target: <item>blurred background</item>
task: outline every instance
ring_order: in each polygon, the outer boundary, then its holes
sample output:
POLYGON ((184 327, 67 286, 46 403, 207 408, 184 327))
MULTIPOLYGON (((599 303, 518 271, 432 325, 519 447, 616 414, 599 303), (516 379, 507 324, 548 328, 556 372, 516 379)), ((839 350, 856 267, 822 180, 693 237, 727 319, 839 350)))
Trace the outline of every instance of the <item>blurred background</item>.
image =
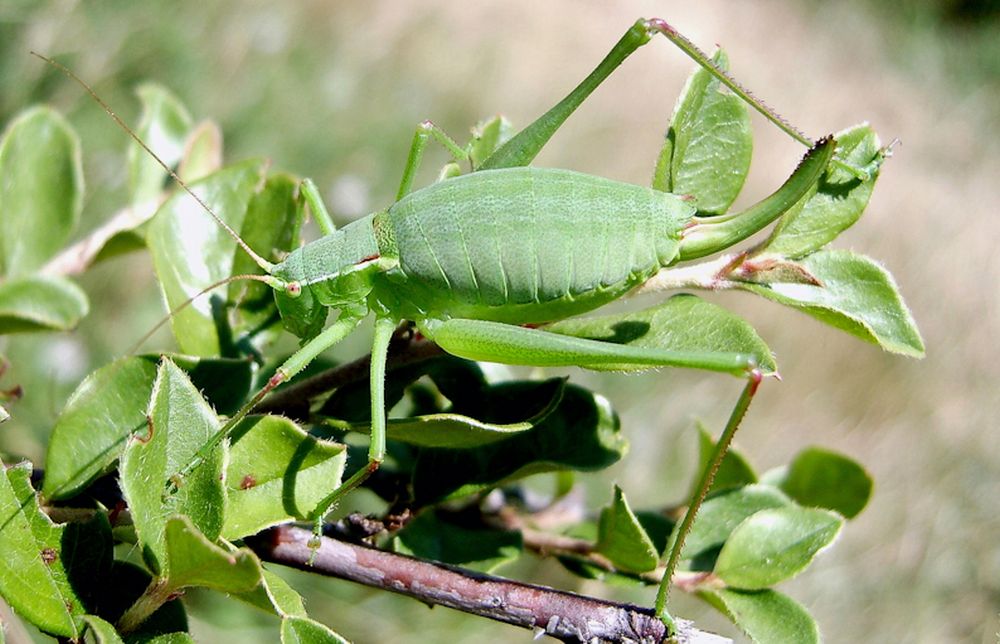
MULTIPOLYGON (((996 642, 1000 626, 1000 447, 996 425, 1000 404, 1000 256, 997 252, 1000 161, 1000 5, 994 0, 845 1, 765 0, 752 3, 643 1, 601 2, 490 0, 473 3, 379 1, 102 3, 5 1, 0 4, 0 122, 35 102, 51 102, 66 114, 82 136, 88 196, 80 235, 104 222, 126 199, 125 136, 79 88, 27 53, 36 49, 67 63, 132 124, 137 120, 136 84, 149 79, 171 88, 198 118, 214 118, 224 129, 227 161, 265 155, 279 168, 314 178, 341 223, 391 203, 416 123, 428 117, 461 140, 476 120, 500 112, 523 127, 584 77, 637 17, 662 16, 706 50, 723 44, 738 78, 803 131, 815 137, 868 119, 886 141, 900 139, 863 220, 834 243, 879 259, 894 274, 923 334, 929 355, 922 362, 892 356, 795 312, 739 293, 712 298, 751 320, 778 356, 783 381, 765 385, 736 441, 760 470, 784 463, 805 446, 820 445, 850 454, 873 472, 877 492, 868 508, 806 574, 782 589, 812 610, 829 642, 996 642)), ((42 462, 47 433, 66 396, 91 369, 122 353, 163 314, 148 255, 139 253, 102 264, 80 279, 91 298, 93 312, 73 335, 6 338, 0 349, 14 363, 0 387, 21 383, 28 393, 0 434, 0 451, 42 462)), ((692 476, 696 417, 718 433, 742 384, 732 379, 693 372, 667 371, 639 376, 575 375, 613 400, 633 449, 627 459, 588 483, 593 508, 609 499, 609 482, 619 482, 637 508, 679 502, 692 476)), ((673 105, 693 63, 664 39, 639 50, 569 121, 536 162, 647 184, 673 105)), ((310 585, 309 613, 354 640, 474 642, 487 638, 524 641, 525 632, 339 582, 289 575, 296 586, 310 585)), ((193 622, 200 641, 272 641, 277 623, 267 616, 208 595, 194 595, 193 622)), ((755 154, 750 179, 736 207, 756 201, 783 181, 802 154, 802 148, 755 116, 755 154)), ((656 589, 621 589, 577 581, 554 563, 528 559, 501 572, 509 576, 649 605, 656 589)), ((726 635, 737 635, 724 619, 679 593, 676 611, 726 635)), ((428 182, 445 155, 436 150, 421 180, 428 182)))

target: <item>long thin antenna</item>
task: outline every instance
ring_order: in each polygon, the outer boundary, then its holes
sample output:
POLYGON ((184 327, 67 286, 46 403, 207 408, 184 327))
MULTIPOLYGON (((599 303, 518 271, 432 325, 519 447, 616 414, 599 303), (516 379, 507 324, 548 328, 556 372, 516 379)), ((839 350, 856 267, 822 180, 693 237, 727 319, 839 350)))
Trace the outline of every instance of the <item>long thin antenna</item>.
POLYGON ((173 169, 166 164, 108 105, 89 85, 68 68, 60 63, 32 50, 30 53, 64 73, 68 77, 84 88, 90 95, 121 128, 153 158, 168 174, 181 187, 225 230, 259 267, 268 273, 272 271, 275 265, 259 255, 243 241, 237 233, 184 182, 173 169))
POLYGON ((665 21, 657 18, 647 20, 648 28, 665 36, 696 62, 705 68, 721 82, 779 128, 797 141, 810 148, 814 145, 813 141, 739 83, 729 73, 718 66, 700 48, 665 21))
POLYGON ((146 341, 150 339, 158 330, 179 312, 193 303, 196 299, 217 288, 235 281, 250 280, 262 282, 274 288, 279 280, 270 276, 250 274, 227 277, 204 288, 174 308, 136 342, 128 351, 126 355, 134 355, 146 341))

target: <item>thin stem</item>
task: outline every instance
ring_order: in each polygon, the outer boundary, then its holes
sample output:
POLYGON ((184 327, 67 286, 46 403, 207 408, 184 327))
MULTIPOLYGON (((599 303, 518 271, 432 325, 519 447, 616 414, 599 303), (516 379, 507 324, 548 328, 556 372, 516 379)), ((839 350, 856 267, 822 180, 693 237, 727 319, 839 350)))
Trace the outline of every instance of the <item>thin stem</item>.
POLYGON ((680 525, 672 534, 668 547, 670 554, 658 591, 655 604, 656 615, 664 619, 671 633, 675 632, 673 619, 667 611, 671 580, 679 563, 684 542, 693 524, 695 517, 711 486, 726 453, 757 390, 762 379, 762 373, 755 369, 749 374, 749 379, 732 411, 731 415, 724 430, 717 443, 711 458, 704 470, 680 525))
POLYGON ((709 261, 686 265, 676 268, 664 268, 630 292, 629 296, 641 295, 685 288, 697 288, 709 290, 720 290, 734 287, 736 283, 729 279, 725 269, 732 264, 737 255, 728 254, 709 261))
POLYGON ((164 579, 154 578, 148 587, 132 606, 128 608, 118 621, 117 626, 118 631, 124 634, 134 631, 164 604, 175 596, 175 590, 169 586, 164 579))

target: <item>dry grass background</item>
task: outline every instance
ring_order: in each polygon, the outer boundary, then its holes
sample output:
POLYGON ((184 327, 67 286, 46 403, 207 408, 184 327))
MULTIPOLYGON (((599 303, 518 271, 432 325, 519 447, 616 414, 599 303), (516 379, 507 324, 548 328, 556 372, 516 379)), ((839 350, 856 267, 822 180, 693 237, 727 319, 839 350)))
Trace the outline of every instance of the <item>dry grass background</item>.
MULTIPOLYGON (((998 184, 1000 169, 988 93, 956 90, 931 50, 916 74, 893 65, 885 22, 872 19, 857 3, 742 2, 529 2, 521 0, 405 3, 382 1, 328 3, 179 3, 154 14, 126 3, 99 7, 69 2, 1 8, 4 62, 0 63, 0 106, 5 117, 37 98, 54 102, 68 112, 85 137, 90 225, 95 225, 122 191, 121 136, 75 87, 51 75, 25 53, 32 48, 62 57, 112 102, 135 115, 128 93, 137 80, 154 79, 176 90, 196 115, 212 117, 224 125, 229 159, 265 154, 290 171, 316 177, 341 218, 379 207, 391 199, 415 123, 426 117, 458 135, 478 118, 500 111, 523 126, 586 74, 637 16, 662 16, 703 47, 724 44, 737 77, 800 128, 815 136, 869 119, 886 141, 898 136, 903 143, 885 167, 869 211, 837 244, 879 259, 894 273, 924 335, 929 355, 922 362, 891 356, 789 310, 737 294, 716 299, 752 320, 777 354, 784 381, 766 383, 737 441, 762 470, 782 463, 807 445, 820 444, 850 454, 870 468, 878 485, 872 503, 807 574, 784 589, 815 612, 828 642, 995 642, 1000 625, 1000 463, 997 331, 1000 327, 998 184)), ((537 162, 646 184, 677 93, 693 64, 664 40, 643 48, 578 111, 537 162)), ((676 501, 688 476, 693 417, 719 428, 741 385, 722 377, 681 371, 642 376, 593 380, 618 406, 633 447, 629 458, 610 473, 640 507, 676 501)), ((62 384, 43 386, 0 440, 4 449, 38 458, 45 432, 62 397, 90 362, 120 353, 158 313, 145 256, 111 263, 85 280, 97 310, 73 339, 17 339, 3 349, 25 373, 33 369, 62 384), (80 372, 66 373, 66 351, 79 356, 80 372)), ((321 583, 309 606, 316 615, 356 641, 479 641, 487 637, 521 642, 526 634, 362 590, 321 583)), ((742 204, 766 194, 786 177, 803 150, 757 118, 754 162, 742 204)), ((197 627, 207 641, 247 640, 261 622, 203 597, 197 627)), ((522 565, 511 571, 566 587, 577 583, 550 564, 522 565)), ((654 593, 593 585, 581 589, 650 604, 654 593)), ((729 634, 732 629, 689 600, 679 610, 729 634)), ((607 497, 607 483, 592 489, 595 504, 607 497)))

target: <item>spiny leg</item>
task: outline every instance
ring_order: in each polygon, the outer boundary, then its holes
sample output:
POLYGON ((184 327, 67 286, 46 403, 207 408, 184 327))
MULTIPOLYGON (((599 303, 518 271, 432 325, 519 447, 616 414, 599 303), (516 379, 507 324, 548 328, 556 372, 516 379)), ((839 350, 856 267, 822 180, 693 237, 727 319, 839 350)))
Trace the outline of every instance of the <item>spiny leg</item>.
POLYGON ((664 20, 656 18, 645 21, 650 31, 662 34, 697 63, 708 71, 733 92, 762 115, 791 137, 807 147, 812 147, 814 142, 745 88, 726 71, 713 62, 711 58, 686 37, 681 34, 664 20))
POLYGON ((413 180, 420 163, 428 141, 432 137, 450 152, 454 159, 458 161, 465 161, 469 159, 468 151, 459 145, 441 129, 428 119, 418 124, 408 156, 402 179, 396 197, 397 202, 410 192, 413 180))
POLYGON ((523 166, 530 164, 558 128, 579 106, 623 61, 640 47, 648 42, 654 34, 662 34, 739 96, 789 135, 807 146, 812 146, 811 140, 793 127, 738 83, 726 72, 713 63, 711 59, 686 38, 660 18, 639 20, 628 30, 599 64, 584 80, 556 105, 500 147, 481 165, 479 169, 492 169, 523 166))
POLYGON ((309 517, 314 523, 314 533, 318 540, 321 533, 323 518, 342 497, 363 483, 381 464, 384 459, 386 446, 385 372, 389 344, 395 329, 396 323, 392 318, 378 317, 375 322, 370 367, 371 423, 368 462, 328 496, 319 502, 309 517))
POLYGON ((530 164, 554 133, 591 93, 631 54, 650 40, 650 33, 645 20, 639 20, 626 32, 602 61, 584 80, 556 105, 501 146, 480 165, 480 170, 525 166, 530 164))
POLYGON ((262 389, 256 393, 252 399, 235 413, 196 453, 190 462, 177 473, 171 476, 167 484, 166 494, 170 494, 176 491, 190 474, 209 457, 211 453, 233 430, 240 421, 253 410, 262 399, 275 388, 301 371, 318 355, 344 338, 355 329, 362 318, 353 315, 340 318, 291 356, 280 366, 262 389))
MULTIPOLYGON (((732 77, 728 71, 719 67, 704 51, 662 19, 655 18, 647 21, 650 29, 662 34, 697 63, 708 71, 730 90, 789 136, 807 147, 813 147, 818 143, 803 133, 732 77)), ((850 173, 860 181, 868 181, 876 175, 884 159, 891 154, 892 143, 883 148, 872 162, 860 168, 835 156, 829 161, 832 166, 850 173)))
POLYGON ((449 353, 472 359, 541 366, 600 366, 604 365, 679 366, 726 372, 747 378, 747 383, 735 406, 690 502, 684 518, 668 544, 669 557, 656 599, 656 613, 665 623, 671 634, 675 631, 674 621, 667 611, 669 584, 680 558, 680 554, 697 512, 713 482, 720 465, 762 379, 762 375, 751 356, 731 353, 660 351, 586 339, 489 321, 454 319, 445 321, 427 321, 417 324, 426 335, 449 353))
POLYGON ((667 625, 668 637, 676 632, 676 625, 667 608, 671 580, 679 562, 685 540, 693 525, 695 517, 712 484, 737 430, 762 380, 761 372, 754 368, 749 374, 748 381, 734 407, 712 455, 693 494, 681 524, 672 533, 665 550, 670 553, 655 601, 655 613, 667 625))
POLYGON ((445 321, 418 321, 418 327, 423 334, 451 354, 470 359, 530 366, 601 366, 618 365, 636 367, 670 366, 703 369, 743 376, 756 367, 753 357, 745 354, 704 351, 678 351, 643 348, 588 339, 491 321, 453 318, 445 321))

